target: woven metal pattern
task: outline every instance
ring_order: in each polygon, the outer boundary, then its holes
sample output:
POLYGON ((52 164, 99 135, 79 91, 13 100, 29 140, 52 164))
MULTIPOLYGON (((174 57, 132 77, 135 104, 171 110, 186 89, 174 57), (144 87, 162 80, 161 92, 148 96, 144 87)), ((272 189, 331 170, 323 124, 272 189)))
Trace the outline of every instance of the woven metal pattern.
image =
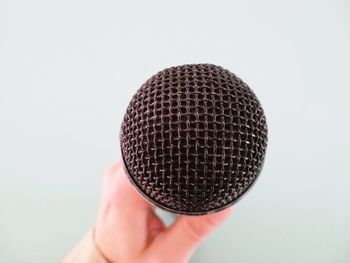
POLYGON ((132 183, 146 198, 158 206, 173 212, 192 215, 209 213, 220 210, 232 204, 248 190, 258 176, 263 165, 267 142, 267 126, 263 110, 257 98, 249 87, 234 74, 219 66, 208 64, 192 64, 168 68, 152 76, 135 94, 128 107, 122 124, 120 137, 122 154, 126 170, 132 183))

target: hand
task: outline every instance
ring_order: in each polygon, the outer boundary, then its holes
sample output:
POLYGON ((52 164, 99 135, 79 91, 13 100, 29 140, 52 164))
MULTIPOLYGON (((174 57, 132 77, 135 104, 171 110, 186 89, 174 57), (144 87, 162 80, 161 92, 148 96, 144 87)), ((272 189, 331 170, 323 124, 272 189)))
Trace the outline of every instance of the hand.
POLYGON ((132 186, 123 170, 122 163, 118 162, 107 171, 104 180, 103 187, 102 202, 95 230, 95 244, 103 255, 111 262, 116 263, 135 263, 139 262, 146 263, 150 262, 155 263, 165 262, 169 263, 173 262, 180 263, 188 262, 191 255, 205 237, 225 220, 232 213, 232 208, 228 208, 222 211, 210 215, 200 216, 180 216, 168 229, 154 212, 155 207, 145 200, 132 186))

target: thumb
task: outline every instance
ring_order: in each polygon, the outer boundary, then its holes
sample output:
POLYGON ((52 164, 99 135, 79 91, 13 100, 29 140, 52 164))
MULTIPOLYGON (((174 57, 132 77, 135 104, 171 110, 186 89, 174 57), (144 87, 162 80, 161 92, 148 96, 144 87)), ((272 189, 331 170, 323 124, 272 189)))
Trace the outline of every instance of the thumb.
POLYGON ((163 234, 160 238, 160 249, 167 258, 168 262, 172 262, 168 260, 176 259, 176 262, 187 262, 194 251, 205 238, 215 229, 227 219, 233 210, 231 207, 216 213, 202 216, 180 216, 173 225, 162 233, 163 234))

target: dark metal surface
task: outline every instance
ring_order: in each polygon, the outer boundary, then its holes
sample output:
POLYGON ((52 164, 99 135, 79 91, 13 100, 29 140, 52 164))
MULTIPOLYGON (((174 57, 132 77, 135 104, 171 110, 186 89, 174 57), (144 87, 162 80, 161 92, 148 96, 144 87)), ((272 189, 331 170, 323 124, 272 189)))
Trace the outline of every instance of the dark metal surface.
POLYGON ((267 126, 263 110, 256 96, 244 82, 232 73, 222 67, 209 64, 194 64, 168 68, 152 76, 135 94, 128 107, 122 124, 120 137, 122 154, 125 167, 131 181, 142 195, 156 205, 170 211, 181 214, 198 215, 218 211, 236 202, 252 185, 262 169, 267 143, 267 126))

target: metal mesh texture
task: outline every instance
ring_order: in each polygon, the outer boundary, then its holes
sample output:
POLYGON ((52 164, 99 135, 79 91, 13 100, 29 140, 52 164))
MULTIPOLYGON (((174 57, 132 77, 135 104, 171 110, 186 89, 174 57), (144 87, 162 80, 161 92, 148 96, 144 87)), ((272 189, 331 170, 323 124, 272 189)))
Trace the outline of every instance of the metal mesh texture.
POLYGON ((222 67, 210 64, 192 64, 168 68, 157 73, 144 83, 133 97, 128 107, 122 124, 120 137, 122 154, 125 167, 131 181, 143 196, 156 205, 170 211, 181 214, 198 215, 218 211, 233 204, 250 188, 259 174, 263 164, 267 143, 267 126, 263 110, 256 96, 244 82, 232 73, 222 67))

